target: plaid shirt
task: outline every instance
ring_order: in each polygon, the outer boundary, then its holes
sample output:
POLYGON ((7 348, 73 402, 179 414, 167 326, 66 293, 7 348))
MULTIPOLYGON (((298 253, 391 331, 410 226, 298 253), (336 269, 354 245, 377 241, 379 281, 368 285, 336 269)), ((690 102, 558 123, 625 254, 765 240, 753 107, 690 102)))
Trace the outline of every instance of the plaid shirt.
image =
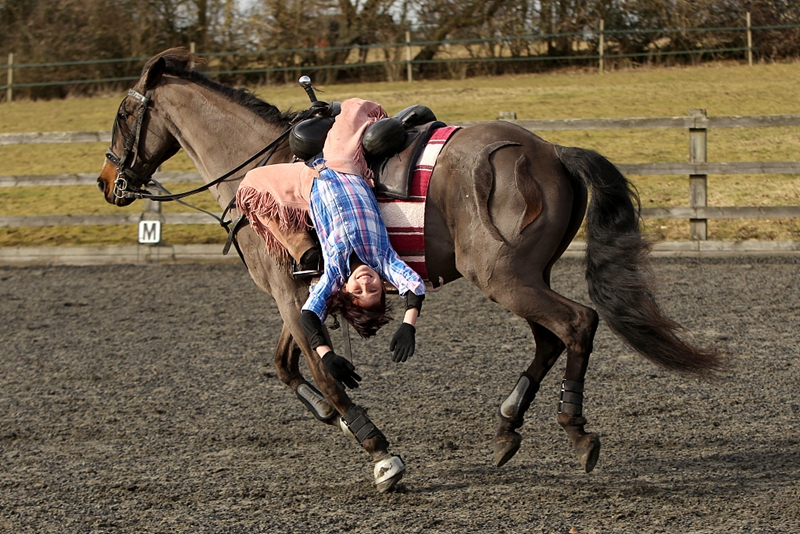
POLYGON ((324 272, 317 283, 311 288, 309 297, 302 310, 312 310, 323 322, 327 316, 327 300, 342 288, 351 274, 349 259, 353 251, 363 263, 376 271, 382 278, 396 287, 401 295, 411 291, 418 295, 425 294, 425 286, 422 278, 402 260, 392 247, 373 192, 366 181, 360 176, 340 173, 324 167, 324 159, 313 162, 321 174, 313 183, 310 198, 310 212, 319 238, 324 259, 324 272))

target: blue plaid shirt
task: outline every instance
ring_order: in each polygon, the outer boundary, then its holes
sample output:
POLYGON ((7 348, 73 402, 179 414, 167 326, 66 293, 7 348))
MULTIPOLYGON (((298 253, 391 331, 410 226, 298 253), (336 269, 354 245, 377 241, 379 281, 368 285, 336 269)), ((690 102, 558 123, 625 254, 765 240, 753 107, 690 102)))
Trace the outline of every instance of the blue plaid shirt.
POLYGON ((327 300, 342 288, 351 274, 349 259, 353 251, 363 263, 376 271, 382 278, 396 287, 401 295, 411 291, 418 295, 425 294, 425 286, 422 278, 402 260, 392 247, 373 192, 368 183, 360 176, 340 173, 324 167, 324 160, 317 160, 313 163, 320 172, 320 177, 314 180, 309 200, 312 219, 319 238, 324 259, 324 272, 317 283, 311 288, 309 297, 302 309, 313 311, 323 322, 327 316, 327 300))

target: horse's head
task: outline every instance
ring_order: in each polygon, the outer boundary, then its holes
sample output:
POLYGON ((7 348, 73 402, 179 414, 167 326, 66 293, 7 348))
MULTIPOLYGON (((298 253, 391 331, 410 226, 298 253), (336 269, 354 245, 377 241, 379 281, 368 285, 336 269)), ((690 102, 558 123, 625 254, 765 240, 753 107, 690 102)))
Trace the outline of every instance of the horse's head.
POLYGON ((121 103, 115 118, 112 130, 112 140, 97 183, 107 202, 120 206, 128 205, 136 199, 136 193, 141 191, 150 181, 152 175, 161 164, 177 152, 180 147, 175 137, 168 131, 166 121, 152 110, 154 90, 161 80, 167 66, 164 56, 168 51, 150 60, 145 66, 141 78, 121 103))

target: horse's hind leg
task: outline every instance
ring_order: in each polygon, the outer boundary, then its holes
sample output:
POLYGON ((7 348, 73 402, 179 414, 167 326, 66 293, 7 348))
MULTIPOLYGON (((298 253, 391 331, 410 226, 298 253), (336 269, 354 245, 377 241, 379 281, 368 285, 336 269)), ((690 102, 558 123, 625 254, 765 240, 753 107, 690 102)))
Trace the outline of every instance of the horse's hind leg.
POLYGON ((584 380, 599 318, 595 311, 553 293, 563 302, 571 305, 576 316, 580 318, 576 324, 582 325, 577 329, 571 323, 567 327, 567 337, 574 335, 575 344, 565 340, 567 351, 566 368, 559 401, 557 420, 572 442, 576 453, 585 472, 589 473, 593 470, 599 458, 600 446, 599 436, 595 433, 587 433, 584 428, 586 421, 582 413, 584 380))
MULTIPOLYGON (((536 354, 527 374, 535 385, 528 388, 533 394, 519 396, 519 408, 526 408, 538 388, 538 384, 552 366, 560 353, 566 348, 567 356, 566 369, 559 406, 558 421, 570 439, 585 471, 590 472, 597 462, 600 448, 599 435, 585 432, 586 421, 582 414, 582 399, 583 383, 598 321, 597 313, 552 291, 544 281, 540 280, 530 285, 520 285, 513 283, 514 277, 510 277, 498 293, 488 292, 492 298, 528 321, 532 328, 537 344, 536 354)), ((498 432, 500 439, 510 436, 522 423, 523 409, 503 421, 498 432)), ((515 451, 499 452, 496 436, 495 461, 510 458, 515 451)), ((507 400, 505 404, 514 402, 516 389, 507 400)))
POLYGON ((599 458, 600 446, 599 436, 595 433, 587 433, 584 428, 586 421, 582 414, 583 394, 584 381, 581 376, 581 380, 570 380, 565 378, 562 383, 557 419, 573 443, 577 455, 584 469, 588 473, 593 470, 599 458))
POLYGON ((502 466, 515 455, 521 444, 522 437, 516 430, 521 427, 524 421, 524 416, 539 389, 539 385, 565 348, 563 342, 541 325, 531 324, 536 346, 534 359, 528 368, 520 376, 512 392, 500 406, 499 415, 501 421, 494 440, 494 462, 497 467, 502 466))

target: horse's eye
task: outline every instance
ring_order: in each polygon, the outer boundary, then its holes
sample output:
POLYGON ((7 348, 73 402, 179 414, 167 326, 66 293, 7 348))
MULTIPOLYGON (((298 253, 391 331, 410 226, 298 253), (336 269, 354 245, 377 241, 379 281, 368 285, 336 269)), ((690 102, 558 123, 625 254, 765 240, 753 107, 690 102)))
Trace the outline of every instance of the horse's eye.
POLYGON ((119 111, 121 112, 118 112, 117 117, 120 121, 126 121, 128 117, 129 116, 127 112, 123 111, 119 111))

